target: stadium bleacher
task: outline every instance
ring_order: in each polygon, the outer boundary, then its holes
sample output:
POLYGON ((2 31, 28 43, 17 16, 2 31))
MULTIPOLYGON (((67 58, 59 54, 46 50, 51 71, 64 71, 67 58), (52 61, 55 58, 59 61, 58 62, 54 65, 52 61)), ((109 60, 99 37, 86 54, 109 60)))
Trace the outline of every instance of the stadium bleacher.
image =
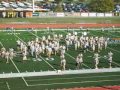
MULTIPOLYGON (((64 2, 63 4, 62 2, 62 7, 64 12, 89 12, 89 8, 88 8, 87 4, 83 3, 76 3, 68 2, 64 2)), ((33 7, 32 8, 32 3, 24 2, 16 1, 18 2, 8 2, 2 1, 0 4, 0 10, 10 9, 8 8, 12 9, 10 8, 14 9, 21 8, 22 10, 26 9, 29 10, 27 9, 32 9, 33 7)), ((54 9, 57 5, 57 3, 55 2, 46 3, 46 2, 43 3, 41 2, 37 3, 36 3, 35 7, 38 11, 38 9, 43 9, 49 11, 54 11, 54 9)), ((114 12, 120 12, 120 4, 116 4, 115 7, 114 12)))
MULTIPOLYGON (((82 3, 63 3, 62 6, 64 12, 87 12, 88 10, 87 5, 82 3)), ((57 3, 53 2, 51 3, 45 3, 38 5, 41 7, 45 9, 49 9, 51 11, 55 10, 54 9, 57 5, 57 3)))
POLYGON ((120 12, 120 4, 116 4, 115 7, 115 12, 120 12))
POLYGON ((63 6, 64 11, 69 12, 87 12, 88 11, 87 6, 86 4, 80 3, 75 4, 71 3, 64 3, 63 6))

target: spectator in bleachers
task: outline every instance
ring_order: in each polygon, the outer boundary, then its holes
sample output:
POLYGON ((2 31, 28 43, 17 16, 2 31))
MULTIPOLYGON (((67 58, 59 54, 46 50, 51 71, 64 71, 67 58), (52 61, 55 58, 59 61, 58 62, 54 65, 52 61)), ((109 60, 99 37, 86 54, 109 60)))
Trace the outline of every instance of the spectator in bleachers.
POLYGON ((115 10, 116 12, 120 12, 120 4, 116 4, 115 6, 115 10))

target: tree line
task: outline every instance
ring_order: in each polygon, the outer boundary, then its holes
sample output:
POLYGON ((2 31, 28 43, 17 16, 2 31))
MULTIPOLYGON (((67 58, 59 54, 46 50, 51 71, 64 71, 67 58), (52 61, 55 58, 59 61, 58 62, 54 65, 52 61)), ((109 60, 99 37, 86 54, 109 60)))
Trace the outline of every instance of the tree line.
MULTIPOLYGON (((83 2, 87 3, 87 5, 89 9, 90 12, 112 12, 114 10, 114 6, 117 4, 120 4, 120 0, 68 0, 70 2, 75 2, 73 1, 81 2, 85 3, 83 2)), ((61 3, 63 0, 55 0, 58 4, 58 6, 57 6, 55 11, 60 11, 61 10, 62 12, 62 8, 61 3)), ((66 0, 66 1, 67 1, 67 0, 66 0)))

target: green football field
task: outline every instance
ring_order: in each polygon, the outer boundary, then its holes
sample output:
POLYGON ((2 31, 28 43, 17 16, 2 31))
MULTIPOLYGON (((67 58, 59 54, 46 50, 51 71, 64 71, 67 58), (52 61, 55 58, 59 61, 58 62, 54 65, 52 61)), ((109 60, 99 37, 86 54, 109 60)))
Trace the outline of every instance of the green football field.
MULTIPOLYGON (((102 86, 113 85, 120 85, 120 72, 107 72, 105 73, 95 73, 83 74, 65 75, 47 76, 41 76, 14 78, 8 78, 0 79, 0 90, 46 90, 62 88, 82 87, 102 86)), ((36 36, 40 38, 44 35, 45 36, 51 35, 52 36, 55 34, 62 34, 64 37, 68 32, 72 32, 74 31, 78 32, 78 36, 81 36, 83 32, 87 32, 89 36, 98 37, 102 36, 107 37, 111 39, 116 39, 116 41, 114 40, 108 45, 107 49, 104 49, 99 53, 100 57, 100 62, 98 66, 100 69, 109 68, 109 64, 107 58, 104 57, 107 56, 108 52, 111 51, 113 52, 113 60, 112 67, 115 68, 120 68, 120 29, 113 29, 109 28, 103 31, 101 30, 90 29, 92 30, 74 30, 72 29, 68 30, 64 29, 62 30, 58 29, 54 30, 47 30, 45 29, 37 31, 37 32, 29 30, 23 30, 17 31, 17 29, 14 33, 9 30, 1 30, 0 35, 0 41, 1 43, 0 48, 4 47, 8 49, 11 48, 17 49, 17 46, 16 41, 19 39, 25 43, 30 40, 35 40, 36 36)), ((19 56, 14 57, 13 62, 8 63, 7 65, 5 59, 1 58, 0 59, 0 74, 5 73, 14 73, 33 72, 38 72, 49 71, 60 70, 60 57, 58 53, 55 57, 55 55, 52 55, 53 60, 46 60, 46 58, 47 58, 45 54, 42 54, 37 61, 34 57, 28 56, 28 60, 24 62, 23 63, 22 58, 23 57, 19 56)), ((74 46, 71 46, 67 52, 66 50, 65 56, 67 63, 66 70, 75 70, 76 68, 75 63, 75 59, 78 54, 84 50, 80 49, 76 51, 74 50, 74 46)), ((83 53, 83 58, 84 62, 81 68, 79 69, 84 70, 89 69, 94 69, 94 60, 93 55, 94 57, 94 52, 90 50, 86 51, 88 52, 83 53)), ((63 38, 60 42, 60 43, 64 44, 65 42, 63 38)))

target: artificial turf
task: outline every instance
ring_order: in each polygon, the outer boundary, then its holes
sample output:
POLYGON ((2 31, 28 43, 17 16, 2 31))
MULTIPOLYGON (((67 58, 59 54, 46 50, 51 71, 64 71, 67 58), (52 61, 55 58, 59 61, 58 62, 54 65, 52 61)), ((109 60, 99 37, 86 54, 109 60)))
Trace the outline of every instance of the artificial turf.
MULTIPOLYGON (((120 72, 114 72, 110 73, 105 73, 93 74, 73 75, 63 75, 55 76, 37 77, 33 77, 25 78, 25 79, 29 85, 36 85, 27 87, 21 78, 14 78, 4 79, 0 79, 0 89, 3 90, 8 90, 8 88, 6 82, 8 82, 11 89, 12 90, 34 90, 32 89, 38 90, 62 88, 81 87, 99 86, 108 85, 119 85, 120 81, 119 79, 120 77, 120 72), (105 80, 112 80, 110 81, 103 81, 105 80), (91 77, 91 76, 95 76, 96 77, 91 77), (50 84, 51 85, 46 85, 46 84, 50 84), (98 82, 93 82, 96 81, 98 82), (40 84, 42 85, 37 85, 40 84)), ((34 31, 28 32, 30 31, 17 31, 15 32, 18 37, 17 37, 9 31, 3 31, 5 32, 0 32, 0 40, 4 46, 5 48, 6 46, 7 50, 10 48, 14 48, 16 51, 16 40, 21 39, 25 42, 30 41, 28 40, 33 40, 36 38, 35 33, 34 31), (7 34, 10 33, 12 34, 7 34)), ((40 61, 33 61, 33 57, 28 57, 29 60, 25 62, 22 62, 22 57, 18 56, 13 59, 20 72, 32 72, 45 71, 49 70, 53 71, 53 67, 52 69, 44 60, 40 61)), ((98 31, 92 30, 77 30, 79 36, 80 35, 85 31, 89 33, 87 34, 90 36, 103 36, 111 38, 119 38, 120 36, 119 28, 118 30, 107 30, 103 31, 99 30, 98 31)), ((120 43, 116 44, 110 44, 106 50, 104 49, 99 53, 101 57, 104 57, 102 56, 107 55, 108 52, 111 51, 114 53, 113 57, 113 61, 117 63, 118 64, 113 63, 112 66, 113 67, 120 67, 120 59, 119 61, 120 55, 120 43)), ((67 70, 72 69, 76 69, 75 63, 75 59, 76 57, 82 50, 80 49, 76 51, 75 51, 73 46, 71 46, 65 55, 67 62, 67 67, 66 65, 67 70)), ((85 52, 87 53, 83 53, 84 57, 83 58, 84 62, 88 67, 87 67, 84 65, 80 68, 85 69, 94 68, 94 59, 93 57, 94 53, 89 51, 85 52)), ((18 72, 12 63, 6 64, 4 59, 0 58, 0 73, 5 73, 18 72)), ((67 31, 67 30, 62 31, 58 30, 60 31, 38 31, 37 34, 40 38, 41 37, 44 35, 46 36, 50 34, 50 35, 57 34, 61 34, 66 35, 67 33, 68 32, 73 32, 73 30, 67 31)), ((60 69, 60 61, 59 54, 55 55, 57 56, 52 55, 52 57, 56 60, 52 61, 46 61, 49 63, 56 69, 60 69)), ((100 58, 100 63, 98 67, 101 68, 109 68, 109 65, 107 59, 104 58, 100 58)), ((44 55, 41 56, 45 59, 47 57, 44 55)), ((64 40, 63 40, 60 42, 64 44, 64 40)), ((2 47, 0 44, 0 48, 2 47)))

